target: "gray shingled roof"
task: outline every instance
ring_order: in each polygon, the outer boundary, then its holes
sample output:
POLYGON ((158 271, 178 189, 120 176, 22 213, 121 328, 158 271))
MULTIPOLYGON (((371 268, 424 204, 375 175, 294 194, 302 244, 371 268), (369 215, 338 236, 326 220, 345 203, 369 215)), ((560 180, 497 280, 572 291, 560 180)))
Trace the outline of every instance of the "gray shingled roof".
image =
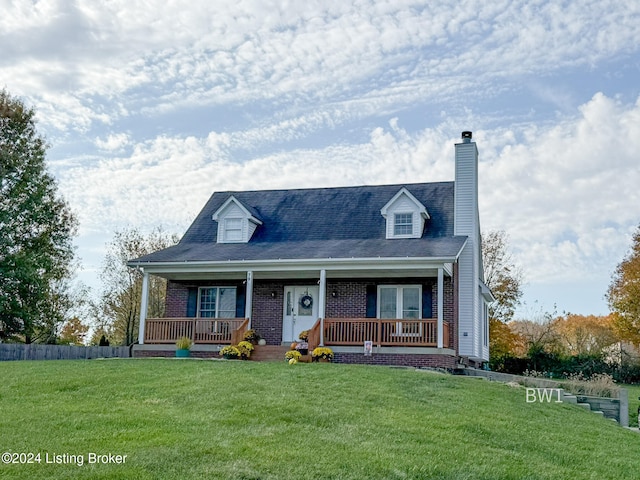
POLYGON ((203 261, 298 259, 402 257, 453 257, 458 254, 467 237, 453 236, 454 182, 287 190, 232 192, 215 192, 177 245, 142 257, 132 262, 178 262, 203 261), (427 220, 422 239, 385 239, 385 221, 379 210, 403 187, 407 188, 427 209, 431 217, 427 220), (212 214, 232 195, 263 222, 248 243, 216 244, 217 222, 212 220, 212 214))

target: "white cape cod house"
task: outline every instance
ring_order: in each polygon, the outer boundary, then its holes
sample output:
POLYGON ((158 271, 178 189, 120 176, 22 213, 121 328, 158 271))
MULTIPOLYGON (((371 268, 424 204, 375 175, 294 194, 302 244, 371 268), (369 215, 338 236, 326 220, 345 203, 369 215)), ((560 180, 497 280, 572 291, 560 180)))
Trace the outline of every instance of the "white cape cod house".
POLYGON ((487 304, 494 299, 483 281, 478 204, 478 153, 470 132, 462 132, 462 142, 455 145, 455 181, 448 182, 305 189, 214 193, 177 245, 128 262, 144 272, 139 341, 134 347, 135 356, 173 355, 175 340, 185 335, 194 339, 193 354, 212 357, 225 344, 235 343, 249 327, 254 329, 271 345, 291 344, 302 330, 311 329, 310 348, 321 344, 334 350, 336 362, 390 364, 452 368, 461 363, 479 365, 489 359, 487 304), (166 318, 146 318, 148 275, 167 278, 166 318), (364 341, 373 342, 372 356, 364 356, 364 341))

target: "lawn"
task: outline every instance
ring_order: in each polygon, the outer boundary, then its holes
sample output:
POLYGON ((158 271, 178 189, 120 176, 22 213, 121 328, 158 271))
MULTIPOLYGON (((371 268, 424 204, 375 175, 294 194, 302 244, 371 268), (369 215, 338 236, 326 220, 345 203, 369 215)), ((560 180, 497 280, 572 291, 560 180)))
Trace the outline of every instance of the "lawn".
POLYGON ((579 408, 563 404, 526 404, 524 390, 476 379, 381 367, 324 364, 300 364, 153 359, 145 360, 113 360, 28 362, 0 362, 0 452, 40 454, 40 464, 0 464, 0 478, 113 479, 423 479, 611 479, 637 478, 640 435, 579 408), (88 464, 89 454, 112 455, 110 463, 88 464), (72 463, 46 463, 47 459, 65 461, 72 463), (115 455, 127 456, 117 465, 115 455))
POLYGON ((629 425, 634 427, 638 427, 638 409, 640 406, 640 385, 619 385, 623 388, 626 388, 628 391, 629 407, 629 425))

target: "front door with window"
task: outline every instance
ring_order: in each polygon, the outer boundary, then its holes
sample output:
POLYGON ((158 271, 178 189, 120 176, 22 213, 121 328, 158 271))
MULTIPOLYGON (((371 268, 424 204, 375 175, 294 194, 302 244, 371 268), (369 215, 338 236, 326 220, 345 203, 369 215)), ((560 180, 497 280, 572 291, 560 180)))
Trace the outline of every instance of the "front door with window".
POLYGON ((288 343, 298 340, 298 335, 304 330, 310 330, 318 319, 318 301, 319 287, 315 285, 313 286, 295 286, 285 287, 284 292, 283 342, 288 343))

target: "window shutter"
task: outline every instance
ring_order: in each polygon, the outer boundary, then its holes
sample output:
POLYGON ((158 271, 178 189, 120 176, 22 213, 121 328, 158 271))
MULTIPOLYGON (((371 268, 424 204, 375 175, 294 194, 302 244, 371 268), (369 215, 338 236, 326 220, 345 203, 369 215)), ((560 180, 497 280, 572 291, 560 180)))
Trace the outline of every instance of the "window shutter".
POLYGON ((196 317, 197 309, 197 305, 198 287, 193 287, 188 289, 188 293, 186 313, 186 317, 193 318, 191 317, 196 317))
POLYGON ((377 314, 377 285, 366 285, 366 318, 376 318, 377 314))
POLYGON ((433 318, 432 299, 432 284, 427 284, 423 285, 422 292, 422 319, 428 319, 433 318))
POLYGON ((236 318, 245 318, 246 289, 244 285, 238 285, 236 292, 236 318))

